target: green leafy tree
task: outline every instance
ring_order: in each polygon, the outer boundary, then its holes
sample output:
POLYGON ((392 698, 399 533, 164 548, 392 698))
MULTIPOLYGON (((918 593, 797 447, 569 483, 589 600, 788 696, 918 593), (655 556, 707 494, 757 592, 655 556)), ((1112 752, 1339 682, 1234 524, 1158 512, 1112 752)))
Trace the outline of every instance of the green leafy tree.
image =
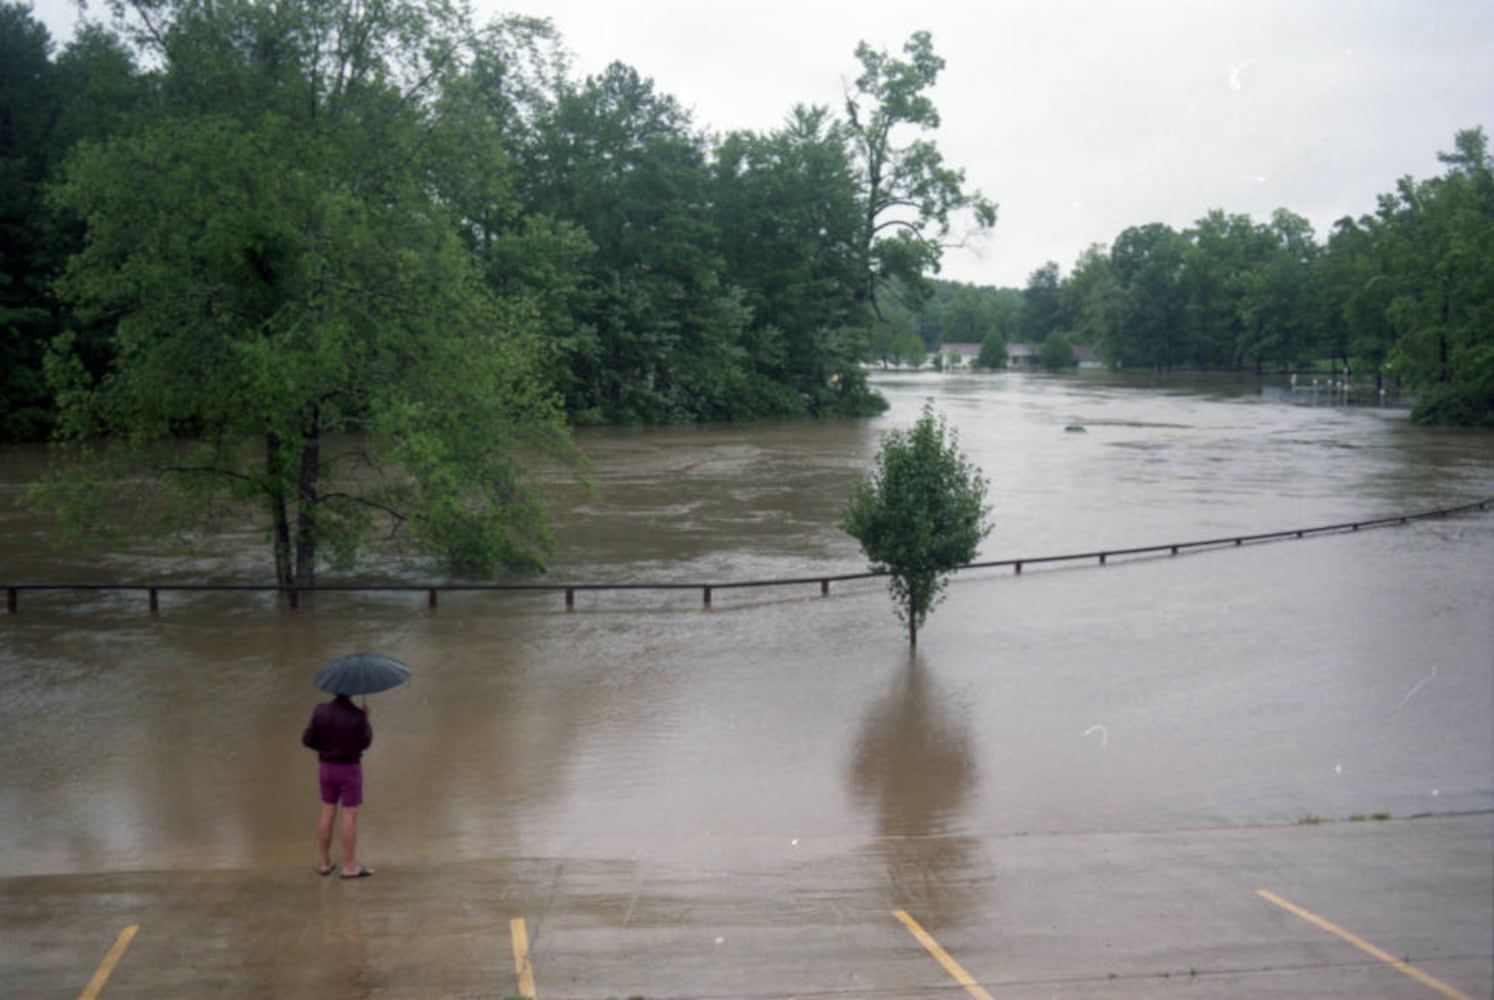
POLYGON ((894 364, 917 368, 921 366, 931 353, 917 329, 917 318, 908 308, 896 303, 889 303, 880 316, 874 321, 865 355, 885 365, 894 364))
POLYGON ((1447 168, 1443 176, 1424 181, 1401 180, 1395 195, 1382 196, 1377 219, 1386 275, 1395 292, 1385 312, 1397 334, 1390 364, 1420 396, 1412 418, 1426 423, 1494 426, 1494 166, 1482 128, 1459 131, 1453 152, 1438 155, 1447 168))
POLYGON ((118 128, 123 115, 138 107, 144 95, 140 76, 127 50, 111 35, 96 26, 84 26, 54 61, 50 58, 52 43, 45 29, 22 4, 0 3, 0 441, 38 441, 47 439, 55 423, 55 404, 43 373, 46 346, 63 328, 73 329, 93 371, 101 371, 108 355, 103 332, 82 323, 55 295, 53 284, 67 256, 82 246, 83 232, 76 222, 47 203, 43 191, 69 149, 83 138, 103 139, 118 128))
POLYGON ((1271 238, 1245 214, 1230 214, 1214 209, 1183 233, 1193 249, 1186 259, 1184 280, 1187 287, 1187 360, 1197 369, 1235 366, 1241 345, 1247 340, 1241 302, 1256 270, 1271 248, 1271 238))
POLYGON ((861 42, 855 52, 862 69, 844 103, 859 175, 863 215, 860 255, 864 285, 860 293, 864 302, 876 305, 879 290, 897 278, 917 307, 931 291, 923 276, 937 271, 957 214, 969 210, 978 231, 994 228, 998 207, 977 191, 966 191, 964 171, 946 165, 936 145, 929 138, 904 139, 904 132, 928 133, 940 127, 940 116, 929 94, 946 63, 934 51, 930 33, 919 30, 905 43, 901 60, 861 42))
POLYGON ((1039 351, 1039 361, 1043 368, 1052 371, 1072 369, 1077 368, 1078 362, 1073 346, 1071 335, 1065 331, 1054 331, 1043 343, 1039 351))
POLYGON ((1010 342, 1019 338, 1024 304, 1024 292, 1019 288, 997 288, 989 291, 989 297, 997 331, 1005 341, 1010 342))
POLYGON ((49 398, 42 373, 43 346, 57 331, 56 309, 46 286, 57 263, 50 218, 38 194, 50 167, 48 155, 50 139, 61 102, 49 53, 53 44, 46 29, 22 3, 0 3, 0 441, 35 440, 45 436, 50 423, 49 398))
POLYGON ((1024 291, 1024 306, 1022 316, 1022 337, 1029 342, 1040 344, 1053 332, 1062 328, 1065 322, 1061 294, 1061 282, 1059 264, 1050 261, 1031 273, 1024 291))
POLYGON ((466 124, 444 132, 444 146, 432 155, 457 163, 473 154, 472 139, 481 135, 487 160, 459 173, 442 193, 463 220, 462 229, 491 292, 528 313, 544 344, 544 380, 556 389, 573 417, 584 411, 584 366, 576 360, 595 358, 598 352, 596 329, 587 321, 594 311, 597 292, 589 277, 589 266, 597 247, 582 226, 521 204, 516 190, 524 184, 517 152, 534 143, 534 126, 565 87, 565 61, 556 32, 550 22, 512 15, 485 26, 473 40, 467 64, 443 86, 437 112, 443 119, 466 124))
POLYGON ((835 413, 843 400, 836 389, 862 359, 844 349, 855 345, 839 332, 866 324, 868 311, 858 300, 860 273, 857 251, 861 216, 845 127, 832 119, 827 109, 796 106, 781 127, 765 135, 747 132, 731 133, 715 147, 716 188, 713 207, 726 275, 731 283, 742 288, 753 319, 746 336, 747 358, 766 394, 776 385, 790 398, 769 411, 835 413))
POLYGON ((1336 223, 1317 265, 1324 330, 1323 349, 1335 362, 1335 367, 1362 366, 1372 371, 1378 388, 1385 383, 1385 368, 1393 343, 1386 315, 1390 286, 1384 277, 1370 227, 1345 216, 1336 223))
POLYGON ((950 573, 973 560, 984 537, 989 533, 986 478, 959 450, 957 433, 949 429, 944 418, 927 402, 917 423, 909 430, 894 429, 884 436, 873 472, 858 482, 840 520, 843 529, 859 541, 874 571, 890 573, 889 585, 899 619, 907 625, 910 645, 916 647, 917 631, 943 594, 950 573))
MULTIPOLYGON (((1074 335, 1079 343, 1103 346, 1116 344, 1120 339, 1119 331, 1123 304, 1122 289, 1115 275, 1110 255, 1102 244, 1094 244, 1082 252, 1061 290, 1066 315, 1072 317, 1074 335)), ((1114 363, 1118 360, 1113 356, 1109 359, 1114 363)))
POLYGON ((594 333, 568 359, 573 372, 572 405, 576 412, 611 422, 659 423, 752 416, 756 402, 746 346, 751 314, 743 290, 726 279, 717 229, 710 210, 713 189, 705 142, 680 104, 631 67, 617 62, 578 85, 565 85, 552 107, 541 109, 521 156, 519 195, 527 211, 580 227, 596 249, 586 260, 588 297, 579 303, 581 322, 594 333))
POLYGON ((998 370, 1007 368, 1009 359, 1006 342, 998 333, 992 332, 982 340, 979 352, 975 361, 975 368, 983 370, 998 370))
POLYGON ((991 334, 999 335, 999 321, 995 299, 987 290, 978 289, 972 286, 962 286, 945 305, 942 311, 942 343, 961 343, 982 344, 991 334))
POLYGON ((94 378, 70 335, 59 338, 48 368, 61 405, 60 432, 73 457, 39 492, 71 528, 116 526, 131 502, 155 524, 201 526, 220 512, 239 520, 247 504, 262 512, 280 584, 313 587, 320 562, 351 563, 377 529, 462 573, 541 567, 550 540, 529 465, 536 456, 569 454, 563 420, 544 382, 528 311, 495 298, 483 282, 458 206, 472 191, 485 190, 499 150, 469 117, 442 112, 445 88, 460 79, 475 34, 462 14, 437 2, 318 0, 294 6, 166 0, 116 8, 128 36, 157 70, 155 104, 112 140, 80 143, 53 195, 55 204, 85 221, 88 243, 70 262, 60 288, 71 303, 112 323, 109 370, 94 378), (93 442, 117 445, 119 462, 101 465, 93 442))
POLYGON ((1277 209, 1263 235, 1267 251, 1257 265, 1240 278, 1241 297, 1238 305, 1242 326, 1237 347, 1237 361, 1261 371, 1269 364, 1283 369, 1314 352, 1317 329, 1315 310, 1318 301, 1311 286, 1317 249, 1309 221, 1284 209, 1277 209))
POLYGON ((1188 245, 1181 235, 1165 224, 1155 223, 1126 229, 1119 235, 1111 252, 1111 268, 1121 290, 1119 321, 1111 328, 1103 349, 1112 365, 1167 370, 1180 366, 1186 357, 1184 337, 1187 298, 1184 277, 1188 245))

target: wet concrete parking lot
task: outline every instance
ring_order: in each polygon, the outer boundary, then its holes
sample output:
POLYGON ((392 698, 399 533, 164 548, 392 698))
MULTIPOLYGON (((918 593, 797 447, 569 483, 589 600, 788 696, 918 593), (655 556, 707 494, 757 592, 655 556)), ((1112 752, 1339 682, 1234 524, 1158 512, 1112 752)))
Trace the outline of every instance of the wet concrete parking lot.
POLYGON ((1482 816, 1171 834, 1098 834, 862 845, 695 846, 693 863, 533 858, 391 866, 371 879, 340 885, 299 868, 45 876, 4 882, 5 982, 11 996, 77 996, 122 928, 140 927, 104 989, 107 996, 511 996, 527 990, 544 997, 856 997, 1437 996, 1488 996, 1490 985, 1490 818, 1482 816), (1341 929, 1339 935, 1261 895, 1265 892, 1341 929), (959 873, 940 871, 942 854, 965 852, 959 873))
MULTIPOLYGON (((433 613, 418 596, 342 595, 296 615, 238 596, 169 596, 153 618, 139 595, 29 595, 0 624, 6 678, 0 716, 0 993, 21 997, 792 997, 1491 996, 1494 978, 1494 514, 1475 514, 1393 528, 1094 566, 962 574, 909 655, 880 583, 717 594, 708 611, 697 593, 582 595, 569 613, 554 596, 449 595, 433 613), (385 649, 416 668, 410 685, 376 697, 360 855, 378 874, 352 883, 315 875, 315 766, 297 738, 318 696, 309 679, 321 662, 356 648, 385 649)), ((1011 380, 999 384, 927 379, 891 384, 892 413, 868 425, 595 434, 599 494, 564 501, 556 579, 722 580, 861 569, 832 514, 884 428, 905 421, 933 391, 993 481, 996 523, 987 559, 1297 527, 1418 510, 1494 494, 1494 442, 1424 434, 1387 415, 1303 409, 1256 398, 1011 380), (1061 434, 1076 419, 1091 427, 1078 442, 1061 434)), ((75 579, 132 577, 139 564, 50 554, 26 514, 7 513, 8 566, 75 579)), ((243 575, 241 553, 146 565, 190 577, 243 575)), ((13 453, 1 478, 13 494, 33 467, 13 453)))

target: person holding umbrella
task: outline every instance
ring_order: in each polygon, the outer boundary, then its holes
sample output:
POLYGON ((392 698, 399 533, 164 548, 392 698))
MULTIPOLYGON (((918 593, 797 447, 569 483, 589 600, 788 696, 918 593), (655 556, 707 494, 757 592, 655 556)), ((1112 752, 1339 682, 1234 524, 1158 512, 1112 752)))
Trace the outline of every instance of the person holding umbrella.
POLYGON ((319 875, 329 876, 336 868, 331 859, 332 832, 340 807, 341 815, 342 879, 370 877, 375 871, 359 864, 356 857, 358 814, 363 799, 361 758, 372 742, 371 709, 353 704, 350 695, 371 693, 394 687, 409 677, 409 669, 397 660, 378 654, 359 654, 335 660, 316 675, 316 687, 334 694, 333 700, 317 705, 302 737, 303 745, 318 752, 322 809, 318 827, 319 875))

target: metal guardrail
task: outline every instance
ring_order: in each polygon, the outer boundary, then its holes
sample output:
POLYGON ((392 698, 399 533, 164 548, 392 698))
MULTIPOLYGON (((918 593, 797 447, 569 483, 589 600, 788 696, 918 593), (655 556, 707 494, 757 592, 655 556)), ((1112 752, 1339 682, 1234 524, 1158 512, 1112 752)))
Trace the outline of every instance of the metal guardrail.
MULTIPOLYGON (((537 592, 564 593, 566 610, 574 609, 577 592, 622 591, 669 591, 694 590, 702 592, 703 607, 711 607, 713 591, 818 585, 822 596, 829 595, 831 584, 888 576, 885 572, 854 573, 711 583, 595 583, 561 584, 516 583, 420 584, 330 584, 304 588, 270 585, 232 584, 111 583, 6 583, 8 612, 17 614, 21 591, 131 591, 147 593, 151 615, 159 614, 160 592, 222 592, 281 593, 293 610, 299 607, 301 595, 338 592, 427 593, 428 607, 436 610, 440 592, 537 592)), ((1103 567, 1111 558, 1166 553, 1175 556, 1187 551, 1308 538, 1319 535, 1351 532, 1487 510, 1494 497, 1452 507, 1403 515, 1288 530, 1228 536, 1193 541, 971 563, 960 567, 956 571, 1009 568, 1019 575, 1029 566, 1092 561, 1103 567)))

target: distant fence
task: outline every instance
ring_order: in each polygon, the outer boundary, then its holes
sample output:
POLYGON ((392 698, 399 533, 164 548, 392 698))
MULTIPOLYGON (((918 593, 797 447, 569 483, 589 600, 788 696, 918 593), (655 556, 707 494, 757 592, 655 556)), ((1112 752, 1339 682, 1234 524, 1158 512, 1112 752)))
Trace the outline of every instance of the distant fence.
MULTIPOLYGON (((80 592, 123 591, 147 593, 151 615, 159 614, 159 595, 164 592, 226 592, 279 593, 293 610, 300 606, 302 595, 339 592, 372 593, 426 593, 429 609, 438 608, 438 594, 466 592, 539 592, 563 594, 566 610, 574 609, 576 593, 608 591, 701 591, 704 607, 710 608, 715 591, 787 587, 818 586, 821 596, 828 595, 832 584, 887 576, 885 572, 856 573, 710 583, 595 583, 565 584, 495 583, 382 585, 378 584, 328 584, 307 588, 267 585, 230 584, 108 583, 26 583, 6 585, 8 612, 17 613, 21 592, 70 591, 80 592)), ((1494 497, 1451 507, 1418 513, 1271 532, 1226 536, 1194 541, 972 563, 958 568, 964 570, 1011 568, 1018 575, 1031 566, 1089 562, 1104 566, 1110 559, 1167 553, 1173 556, 1189 551, 1300 539, 1327 534, 1346 533, 1486 510, 1494 497)))

